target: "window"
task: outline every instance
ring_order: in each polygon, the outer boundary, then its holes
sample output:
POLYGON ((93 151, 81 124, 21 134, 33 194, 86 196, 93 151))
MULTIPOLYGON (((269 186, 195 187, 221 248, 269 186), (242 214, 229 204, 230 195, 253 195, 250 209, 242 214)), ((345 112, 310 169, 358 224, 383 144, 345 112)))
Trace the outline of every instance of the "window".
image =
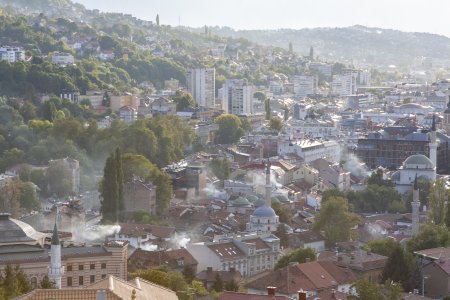
POLYGON ((84 265, 79 265, 78 268, 78 270, 81 270, 79 271, 84 270, 84 265))
POLYGON ((90 282, 91 284, 95 282, 95 275, 90 275, 90 282))
POLYGON ((101 265, 101 269, 106 269, 106 263, 102 263, 101 265))
POLYGON ((68 272, 72 271, 72 265, 67 265, 67 270, 68 272))
POLYGON ((72 285, 72 277, 67 277, 67 286, 71 287, 72 285))
POLYGON ((103 279, 105 279, 106 278, 106 274, 102 274, 101 277, 103 279))
POLYGON ((95 264, 93 263, 94 264, 90 264, 90 270, 95 270, 95 264))
POLYGON ((33 289, 37 288, 37 279, 36 277, 32 277, 30 282, 31 284, 31 288, 33 289))
POLYGON ((79 276, 79 286, 83 285, 84 284, 84 280, 83 276, 79 276))

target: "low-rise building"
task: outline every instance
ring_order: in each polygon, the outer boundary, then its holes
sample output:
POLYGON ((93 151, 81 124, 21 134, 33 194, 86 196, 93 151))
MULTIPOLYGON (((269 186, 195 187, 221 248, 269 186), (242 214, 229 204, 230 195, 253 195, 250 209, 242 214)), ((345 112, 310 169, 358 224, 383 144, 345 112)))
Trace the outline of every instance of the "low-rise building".
POLYGON ((54 64, 62 65, 63 66, 71 64, 75 63, 74 62, 74 57, 72 54, 64 52, 53 52, 52 56, 51 57, 51 62, 54 64))

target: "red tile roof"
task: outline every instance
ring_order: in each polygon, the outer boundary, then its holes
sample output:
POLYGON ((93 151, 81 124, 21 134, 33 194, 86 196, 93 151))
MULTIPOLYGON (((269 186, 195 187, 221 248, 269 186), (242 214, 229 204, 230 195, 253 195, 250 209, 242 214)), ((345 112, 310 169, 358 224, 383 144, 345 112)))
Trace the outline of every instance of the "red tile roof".
POLYGON ((226 292, 223 292, 219 298, 219 300, 287 300, 290 299, 286 296, 279 296, 259 295, 242 293, 225 291, 226 292))

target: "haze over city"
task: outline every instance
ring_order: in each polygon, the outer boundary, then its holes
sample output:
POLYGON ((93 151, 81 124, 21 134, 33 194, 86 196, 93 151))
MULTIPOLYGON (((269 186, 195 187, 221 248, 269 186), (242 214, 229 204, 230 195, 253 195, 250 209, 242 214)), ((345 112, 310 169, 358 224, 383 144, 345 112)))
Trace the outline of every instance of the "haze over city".
POLYGON ((450 6, 450 2, 442 0, 421 1, 417 0, 409 1, 405 0, 393 1, 386 0, 372 1, 344 0, 339 1, 331 0, 310 1, 306 0, 297 1, 293 0, 270 1, 248 0, 241 1, 237 0, 221 1, 194 0, 190 1, 177 0, 161 1, 132 0, 125 2, 97 0, 76 0, 90 9, 99 9, 103 11, 128 13, 146 20, 154 20, 157 12, 160 16, 162 24, 179 25, 198 27, 206 25, 211 26, 227 26, 237 29, 267 29, 290 28, 295 29, 321 27, 344 27, 358 24, 366 26, 397 29, 403 31, 428 32, 450 36, 450 28, 447 23, 450 6))

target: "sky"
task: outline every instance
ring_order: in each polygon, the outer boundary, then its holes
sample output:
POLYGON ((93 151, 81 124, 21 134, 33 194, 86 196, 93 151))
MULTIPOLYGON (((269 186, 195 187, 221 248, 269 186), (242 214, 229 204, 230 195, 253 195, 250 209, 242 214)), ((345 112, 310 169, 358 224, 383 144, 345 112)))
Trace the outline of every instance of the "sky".
POLYGON ((450 1, 446 0, 270 0, 139 0, 129 0, 125 1, 111 0, 72 0, 84 5, 90 9, 98 8, 102 11, 128 13, 145 20, 155 20, 156 14, 160 15, 160 24, 179 25, 195 27, 210 26, 227 26, 237 29, 269 29, 290 28, 295 29, 321 27, 343 27, 357 24, 372 27, 390 28, 405 31, 427 32, 445 35, 450 37, 450 1))

